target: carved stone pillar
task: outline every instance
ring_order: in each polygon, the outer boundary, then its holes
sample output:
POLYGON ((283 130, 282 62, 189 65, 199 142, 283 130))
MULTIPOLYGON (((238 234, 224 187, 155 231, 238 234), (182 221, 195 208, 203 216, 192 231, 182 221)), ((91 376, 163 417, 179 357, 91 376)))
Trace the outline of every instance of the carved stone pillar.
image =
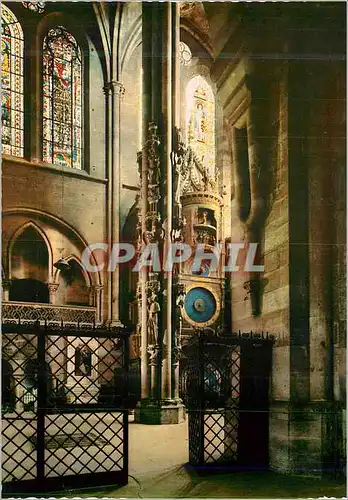
MULTIPOLYGON (((113 243, 118 243, 120 239, 120 226, 119 222, 120 204, 120 125, 121 103, 125 90, 121 82, 111 81, 104 86, 104 91, 106 99, 106 129, 107 133, 106 150, 107 175, 108 179, 107 202, 107 242, 111 250, 113 243)), ((105 298, 105 320, 114 326, 120 325, 119 314, 119 283, 120 281, 118 265, 114 272, 106 271, 107 292, 105 298)))
POLYGON ((56 293, 59 287, 59 284, 57 283, 48 283, 47 285, 49 293, 49 303, 53 305, 55 304, 55 299, 56 293))
POLYGON ((179 363, 181 358, 182 352, 182 342, 181 338, 182 332, 182 310, 184 303, 186 292, 186 288, 185 284, 181 283, 175 283, 173 289, 173 296, 174 300, 173 303, 174 307, 173 322, 172 357, 172 382, 174 399, 179 401, 179 363))
MULTIPOLYGON (((144 145, 141 156, 141 179, 142 237, 145 244, 151 243, 157 245, 161 261, 171 243, 172 226, 173 186, 171 158, 173 133, 178 123, 178 111, 179 73, 178 59, 179 51, 179 5, 168 3, 148 3, 142 3, 143 37, 143 130, 144 145)), ((172 314, 173 302, 171 273, 159 272, 149 272, 144 267, 141 272, 142 322, 141 370, 142 376, 142 399, 135 415, 137 421, 152 424, 160 424, 179 423, 183 418, 183 406, 174 397, 172 380, 173 374, 172 364, 173 332, 172 314)))

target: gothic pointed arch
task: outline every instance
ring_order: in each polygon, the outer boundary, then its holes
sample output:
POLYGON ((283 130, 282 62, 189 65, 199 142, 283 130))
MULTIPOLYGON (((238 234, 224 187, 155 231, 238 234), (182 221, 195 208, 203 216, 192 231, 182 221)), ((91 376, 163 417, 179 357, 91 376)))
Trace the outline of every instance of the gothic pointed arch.
POLYGON ((9 266, 11 282, 9 293, 9 301, 48 303, 49 297, 47 284, 50 276, 50 260, 48 247, 44 238, 39 230, 33 224, 29 223, 20 229, 12 240, 9 253, 10 259, 9 266))
MULTIPOLYGON (((30 218, 30 222, 27 222, 18 229, 15 232, 9 239, 9 242, 7 246, 7 253, 4 265, 10 260, 11 250, 13 242, 23 229, 29 224, 33 225, 40 233, 47 244, 49 251, 49 257, 51 262, 50 269, 53 270, 52 250, 51 245, 45 233, 41 228, 38 221, 42 222, 45 226, 54 228, 67 237, 77 248, 78 255, 82 255, 83 251, 89 246, 88 240, 72 225, 62 218, 57 216, 50 212, 26 207, 12 207, 3 210, 4 222, 6 217, 23 216, 30 218)), ((103 285, 103 275, 101 271, 97 271, 90 275, 88 275, 94 285, 103 285)), ((92 252, 90 259, 91 264, 96 266, 98 265, 98 261, 94 253, 92 252)), ((80 259, 76 255, 67 257, 75 257, 81 263, 80 259)))
POLYGON ((211 58, 213 51, 212 42, 210 32, 210 25, 208 17, 206 13, 206 8, 203 2, 184 2, 180 4, 180 17, 181 35, 184 41, 190 39, 202 49, 205 51, 207 56, 211 58))
POLYGON ((105 83, 111 80, 111 66, 110 49, 111 45, 110 34, 110 25, 108 17, 106 10, 106 6, 101 2, 93 2, 92 4, 93 10, 97 24, 98 28, 98 44, 99 50, 102 55, 101 59, 105 83))
MULTIPOLYGON (((24 234, 26 230, 31 229, 34 235, 37 233, 39 238, 45 243, 47 249, 48 255, 48 279, 50 278, 52 269, 53 262, 52 253, 52 248, 49 240, 46 234, 38 224, 31 220, 32 221, 27 222, 19 227, 18 227, 9 240, 7 253, 8 259, 7 268, 9 277, 12 277, 12 265, 11 265, 13 253, 13 248, 18 239, 24 234)), ((33 240, 35 242, 35 236, 33 240)))
MULTIPOLYGON (((78 266, 79 269, 85 281, 88 286, 92 286, 93 282, 89 272, 86 270, 80 258, 75 255, 69 255, 69 256, 64 259, 64 260, 70 264, 78 266)), ((57 269, 56 268, 54 275, 54 281, 58 281, 61 271, 62 270, 57 269)))
POLYGON ((56 295, 56 305, 72 305, 89 306, 89 293, 91 282, 89 275, 83 267, 80 261, 75 256, 71 256, 66 259, 69 265, 65 270, 60 270, 56 275, 55 280, 59 285, 56 295))
MULTIPOLYGON (((141 32, 142 34, 142 18, 139 12, 139 17, 129 26, 125 23, 121 27, 124 32, 121 48, 120 55, 120 67, 121 75, 126 65, 127 67, 128 62, 136 48, 142 43, 141 32)), ((129 4, 125 5, 125 10, 130 9, 129 4)))
POLYGON ((1 79, 2 111, 2 153, 20 157, 24 157, 24 66, 23 62, 24 50, 24 38, 22 26, 12 11, 6 6, 2 4, 1 9, 1 48, 2 56, 1 79))
MULTIPOLYGON (((120 295, 120 307, 122 320, 127 321, 132 321, 135 325, 136 321, 136 315, 135 313, 137 305, 136 300, 136 295, 137 285, 139 278, 138 273, 132 272, 132 269, 134 265, 133 259, 132 261, 124 264, 120 270, 120 278, 124 288, 125 292, 120 295)), ((124 223, 121 235, 122 241, 129 244, 135 245, 137 252, 139 249, 139 239, 140 235, 139 230, 139 200, 137 199, 129 211, 124 223)))

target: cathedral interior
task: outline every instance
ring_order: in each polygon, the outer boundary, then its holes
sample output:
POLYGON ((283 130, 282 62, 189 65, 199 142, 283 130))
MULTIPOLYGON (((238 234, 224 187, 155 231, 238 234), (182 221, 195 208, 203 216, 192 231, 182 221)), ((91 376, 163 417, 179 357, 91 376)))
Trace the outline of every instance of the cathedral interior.
MULTIPOLYGON (((266 449, 263 465, 280 472, 343 470, 345 461, 346 383, 346 128, 345 2, 333 2, 9 2, 1 5, 2 37, 2 323, 7 324, 2 337, 2 410, 9 446, 16 447, 12 422, 39 422, 41 413, 37 379, 45 379, 45 390, 71 409, 71 405, 119 404, 122 366, 107 359, 120 351, 117 342, 105 350, 96 337, 79 334, 80 329, 92 325, 99 332, 129 330, 127 358, 131 396, 127 400, 137 422, 144 424, 177 424, 190 417, 194 374, 189 345, 196 339, 209 339, 202 384, 221 409, 223 371, 229 370, 228 398, 235 403, 245 387, 253 387, 244 399, 245 408, 252 408, 254 394, 262 394, 262 418, 244 421, 239 439, 248 434, 266 449), (172 272, 144 266, 134 273, 134 263, 148 244, 157 246, 161 260, 172 243, 204 251, 198 267, 193 266, 193 256, 174 265, 172 272), (105 261, 112 246, 121 242, 135 247, 133 259, 110 270, 105 261), (45 344, 33 333, 37 325, 58 330, 45 344), (233 244, 239 244, 237 264, 233 270, 227 266, 233 244), (244 267, 247 251, 255 244, 254 267, 244 267), (97 271, 91 271, 84 258, 85 249, 94 246, 90 258, 97 271), (216 245, 222 250, 218 265, 211 266, 216 245), (59 329, 70 328, 71 336, 59 336, 59 329)), ((226 436, 210 455, 238 452, 230 443, 237 433, 232 404, 215 424, 226 436)), ((3 448, 4 481, 32 479, 29 464, 23 474, 9 464, 14 448, 3 448)), ((189 439, 194 447, 195 432, 192 427, 189 439)), ((42 417, 52 426, 48 412, 42 417)))

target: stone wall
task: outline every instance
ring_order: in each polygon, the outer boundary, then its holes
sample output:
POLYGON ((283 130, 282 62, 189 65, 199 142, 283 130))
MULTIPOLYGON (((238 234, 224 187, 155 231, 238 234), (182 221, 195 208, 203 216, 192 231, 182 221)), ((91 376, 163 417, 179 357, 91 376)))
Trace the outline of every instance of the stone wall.
MULTIPOLYGON (((262 117, 265 122, 269 119, 269 133, 260 134, 260 143, 268 159, 260 168, 269 170, 269 190, 264 192, 268 210, 263 226, 262 251, 265 284, 262 296, 261 314, 253 316, 249 292, 243 287, 248 277, 244 272, 233 273, 231 283, 231 330, 267 331, 275 334, 276 340, 273 351, 270 418, 270 466, 278 470, 310 473, 327 469, 340 469, 343 453, 342 442, 342 408, 345 401, 344 376, 346 313, 344 284, 346 280, 345 261, 345 185, 344 160, 345 150, 344 127, 345 122, 344 101, 342 28, 338 14, 330 15, 331 29, 325 24, 325 12, 314 6, 312 13, 291 6, 283 26, 283 34, 271 27, 278 15, 271 7, 258 6, 258 14, 240 36, 249 38, 249 50, 255 51, 250 61, 242 50, 236 50, 237 58, 226 52, 220 57, 228 61, 222 78, 216 68, 218 89, 232 137, 231 160, 232 183, 231 198, 231 242, 242 242, 247 235, 242 216, 250 194, 244 191, 236 169, 238 160, 233 138, 234 128, 248 127, 248 111, 256 85, 249 90, 248 79, 260 54, 263 69, 259 74, 259 86, 263 85, 263 74, 270 75, 269 114, 262 117), (265 18, 266 10, 269 15, 262 28, 263 32, 270 30, 266 43, 262 45, 257 21, 265 18), (303 28, 300 36, 293 36, 292 24, 300 21, 303 28), (335 33, 328 44, 324 34, 330 29, 335 33), (274 64, 274 53, 283 52, 283 56, 274 64), (311 62, 306 55, 296 58, 296 54, 311 54, 311 62)), ((235 38, 234 46, 239 47, 235 38)))
POLYGON ((62 170, 58 167, 47 167, 18 160, 12 161, 4 159, 2 164, 3 196, 2 200, 4 213, 22 207, 38 213, 47 213, 57 217, 71 226, 89 243, 105 241, 105 179, 96 179, 82 171, 67 169, 62 170))

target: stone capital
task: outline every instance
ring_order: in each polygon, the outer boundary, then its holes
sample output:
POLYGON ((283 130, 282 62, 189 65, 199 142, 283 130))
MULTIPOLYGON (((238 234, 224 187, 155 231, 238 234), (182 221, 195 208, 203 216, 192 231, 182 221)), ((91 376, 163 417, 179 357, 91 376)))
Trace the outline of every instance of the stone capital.
POLYGON ((149 364, 153 366, 156 366, 160 358, 161 350, 159 345, 150 344, 147 348, 147 351, 149 355, 149 364))
POLYGON ((121 98, 124 96, 125 92, 125 88, 121 82, 116 81, 112 80, 112 81, 106 83, 103 88, 104 92, 106 95, 110 94, 118 96, 121 98))
POLYGON ((47 286, 50 294, 55 294, 57 291, 59 287, 59 283, 47 283, 47 286))
POLYGON ((2 288, 4 291, 8 291, 12 283, 12 280, 10 279, 2 279, 1 284, 2 288))

